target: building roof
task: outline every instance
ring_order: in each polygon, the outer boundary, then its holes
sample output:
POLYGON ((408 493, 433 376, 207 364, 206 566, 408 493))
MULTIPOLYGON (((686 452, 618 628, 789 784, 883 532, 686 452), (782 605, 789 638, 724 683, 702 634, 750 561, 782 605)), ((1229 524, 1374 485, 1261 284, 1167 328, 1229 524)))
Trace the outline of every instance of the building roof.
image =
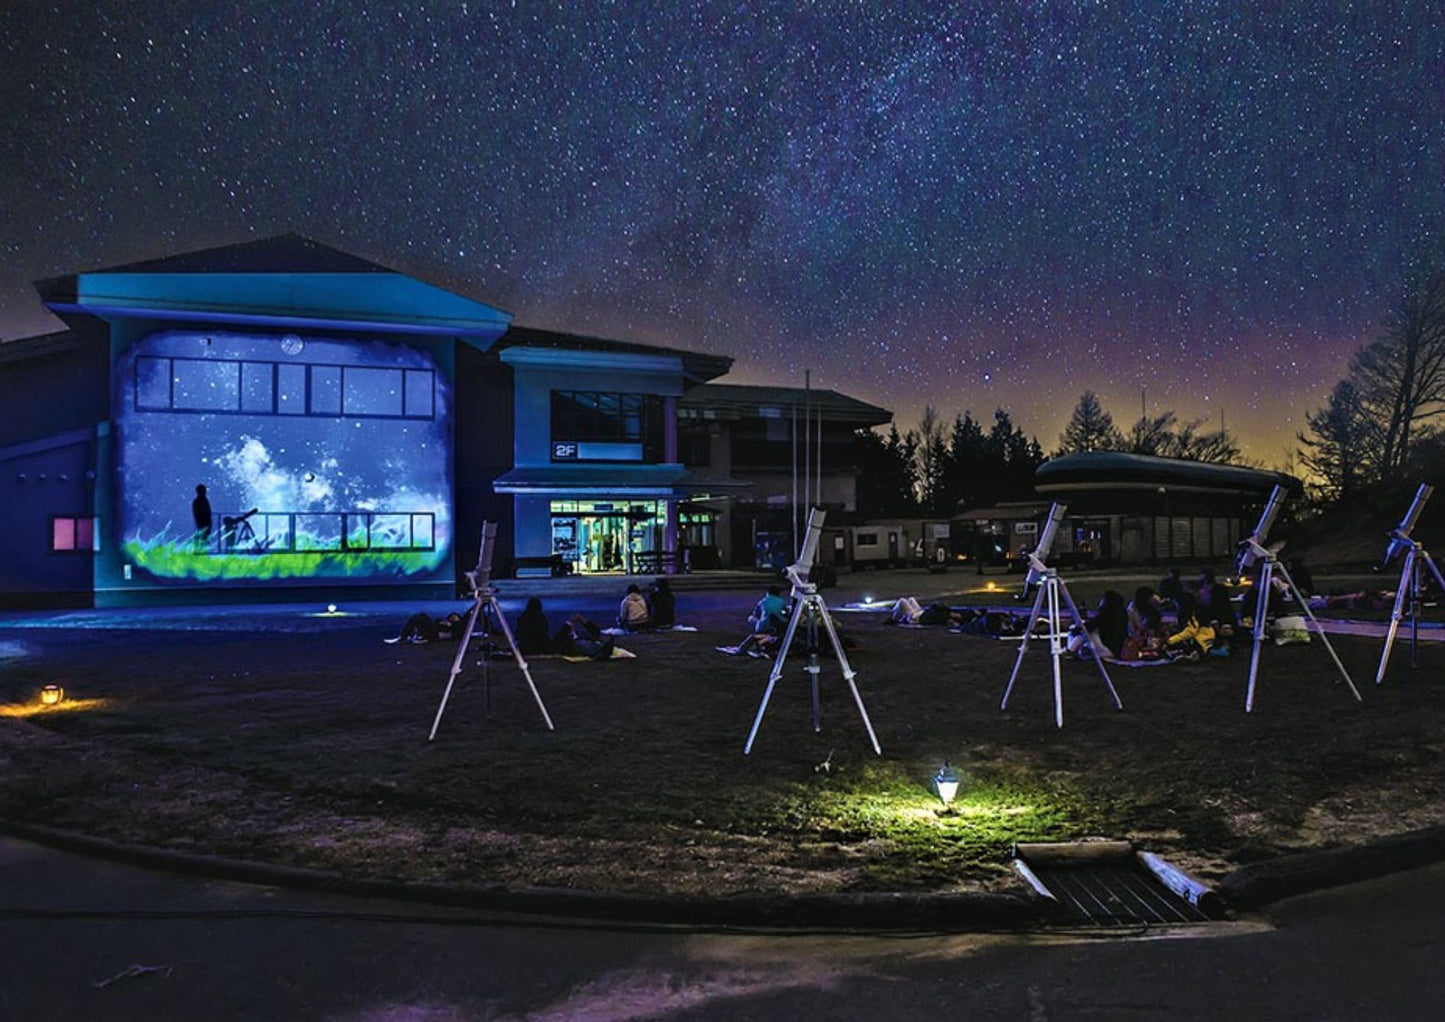
POLYGON ((684 374, 688 382, 697 383, 723 375, 731 368, 733 358, 678 349, 514 325, 498 341, 494 350, 499 351, 512 347, 541 348, 614 354, 626 354, 679 357, 682 361, 684 374))
POLYGON ((678 401, 680 414, 701 417, 698 413, 711 412, 710 418, 763 418, 763 409, 782 410, 801 409, 807 404, 815 418, 820 413, 825 420, 850 423, 860 428, 886 424, 892 420, 892 412, 831 390, 784 387, 709 383, 692 389, 678 401))
POLYGON ((80 339, 70 330, 23 338, 11 339, 0 344, 0 364, 39 358, 74 349, 80 345, 80 339))
POLYGON ((1035 490, 1041 495, 1053 495, 1072 490, 1133 489, 1164 489, 1205 492, 1266 495, 1278 484, 1294 495, 1304 488, 1298 479, 1283 473, 1237 466, 1119 452, 1075 452, 1046 461, 1035 472, 1035 490))
MULTIPOLYGON (((397 271, 294 233, 286 234, 87 271, 99 274, 228 274, 393 273, 397 271)), ((79 273, 38 281, 36 285, 44 301, 75 301, 79 273)))

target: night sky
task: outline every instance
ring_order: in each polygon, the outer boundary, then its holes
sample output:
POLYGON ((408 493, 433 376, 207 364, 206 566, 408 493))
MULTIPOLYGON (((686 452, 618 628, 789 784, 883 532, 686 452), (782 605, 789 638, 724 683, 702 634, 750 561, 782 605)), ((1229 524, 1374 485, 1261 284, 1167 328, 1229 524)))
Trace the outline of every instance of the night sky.
POLYGON ((0 10, 0 338, 58 328, 36 301, 32 280, 292 230, 514 312, 519 323, 733 355, 732 382, 824 385, 891 409, 902 427, 915 425, 924 403, 990 420, 1000 404, 1049 450, 1082 390, 1093 387, 1123 427, 1147 407, 1225 423, 1246 441, 1246 455, 1272 465, 1399 298, 1409 266, 1445 248, 1445 34, 1438 4, 871 3, 799 4, 182 3, 166 0, 63 4, 8 0, 0 10))

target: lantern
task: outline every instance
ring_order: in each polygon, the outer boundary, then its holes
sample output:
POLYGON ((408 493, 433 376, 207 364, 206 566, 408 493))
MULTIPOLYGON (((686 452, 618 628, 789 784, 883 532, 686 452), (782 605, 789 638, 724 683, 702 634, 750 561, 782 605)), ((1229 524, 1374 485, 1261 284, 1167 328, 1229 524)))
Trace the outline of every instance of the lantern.
POLYGON ((49 706, 57 705, 64 701, 65 695, 63 687, 56 684, 48 684, 43 687, 40 693, 40 701, 42 705, 49 706))
POLYGON ((950 807, 956 798, 960 784, 959 776, 952 766, 945 759, 934 779, 934 785, 939 796, 945 807, 950 807))

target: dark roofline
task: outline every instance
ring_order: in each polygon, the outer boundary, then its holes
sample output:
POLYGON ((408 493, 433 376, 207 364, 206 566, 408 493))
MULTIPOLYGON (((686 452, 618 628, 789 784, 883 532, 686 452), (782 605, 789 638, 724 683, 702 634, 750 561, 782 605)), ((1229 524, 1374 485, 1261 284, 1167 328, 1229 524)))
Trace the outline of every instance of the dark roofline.
POLYGON ((510 347, 529 347, 606 353, 674 356, 682 358, 685 376, 690 380, 699 383, 725 374, 732 367, 732 357, 712 355, 680 349, 556 331, 513 324, 491 349, 498 352, 510 347))
POLYGON ((50 333, 0 342, 0 363, 26 361, 74 349, 80 344, 80 338, 72 330, 63 330, 50 333))
POLYGON ((1186 486, 1225 491, 1230 490, 1267 494, 1275 485, 1283 486, 1293 495, 1304 491, 1301 481, 1284 473, 1238 466, 1120 452, 1075 452, 1044 462, 1035 472, 1035 488, 1041 494, 1053 489, 1086 485, 1092 487, 1186 486))
POLYGON ((828 420, 852 422, 868 427, 887 424, 892 421, 893 412, 830 389, 811 389, 758 385, 709 383, 693 389, 679 400, 679 407, 731 411, 747 417, 756 417, 760 408, 767 406, 802 406, 807 401, 828 420))

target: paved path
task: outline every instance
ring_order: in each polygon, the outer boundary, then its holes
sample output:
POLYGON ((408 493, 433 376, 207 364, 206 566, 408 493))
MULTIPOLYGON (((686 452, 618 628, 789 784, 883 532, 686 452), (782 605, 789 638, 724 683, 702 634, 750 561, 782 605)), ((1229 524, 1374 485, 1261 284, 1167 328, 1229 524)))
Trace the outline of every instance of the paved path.
POLYGON ((839 935, 785 936, 613 931, 483 920, 466 913, 185 878, 92 860, 0 837, 0 1018, 17 1022, 64 1020, 264 1019, 391 1020, 681 1018, 694 1019, 1016 1019, 1026 1022, 1168 1019, 1433 1020, 1445 1015, 1441 912, 1445 905, 1445 864, 1282 902, 1265 915, 1228 924, 1111 939, 1018 935, 888 938, 839 935))

